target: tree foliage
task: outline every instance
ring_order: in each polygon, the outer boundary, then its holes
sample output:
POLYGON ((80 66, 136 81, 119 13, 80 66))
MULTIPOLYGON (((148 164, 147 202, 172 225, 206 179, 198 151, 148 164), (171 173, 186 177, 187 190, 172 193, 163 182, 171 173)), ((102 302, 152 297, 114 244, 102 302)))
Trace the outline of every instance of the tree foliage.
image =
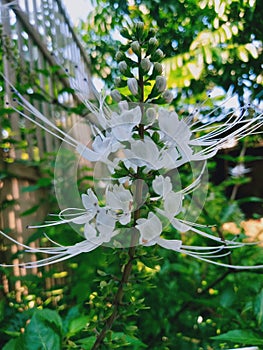
POLYGON ((182 93, 187 96, 197 95, 203 91, 207 91, 215 86, 222 87, 226 92, 230 89, 238 94, 241 104, 246 95, 250 94, 252 99, 261 99, 263 82, 262 71, 263 58, 262 51, 263 11, 259 1, 253 0, 238 1, 232 0, 172 1, 147 0, 143 2, 137 0, 133 1, 115 1, 97 0, 94 12, 90 13, 86 21, 81 23, 79 30, 86 44, 86 49, 91 56, 93 72, 104 80, 111 87, 116 71, 116 63, 113 58, 117 50, 119 43, 116 39, 116 34, 133 19, 143 20, 151 27, 155 28, 163 51, 167 54, 164 63, 169 86, 175 88, 179 101, 182 93))

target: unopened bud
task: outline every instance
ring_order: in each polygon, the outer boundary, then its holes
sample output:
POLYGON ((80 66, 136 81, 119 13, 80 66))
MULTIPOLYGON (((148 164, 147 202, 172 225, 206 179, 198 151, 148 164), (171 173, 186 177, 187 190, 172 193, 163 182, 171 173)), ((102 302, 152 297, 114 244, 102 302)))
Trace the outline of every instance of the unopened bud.
POLYGON ((171 90, 166 90, 162 95, 162 96, 164 99, 166 103, 170 103, 172 102, 174 97, 173 96, 173 92, 172 94, 171 90))
POLYGON ((148 125, 152 124, 156 118, 157 114, 156 110, 153 108, 148 108, 146 112, 145 124, 148 125))
POLYGON ((135 25, 135 29, 138 30, 143 30, 144 28, 144 23, 140 21, 138 22, 136 22, 135 25))
POLYGON ((127 83, 127 81, 120 78, 121 77, 117 77, 115 78, 114 79, 114 83, 115 87, 122 88, 122 87, 126 87, 127 83))
POLYGON ((120 33, 123 37, 127 39, 131 39, 131 36, 128 29, 125 27, 120 31, 120 33))
POLYGON ((132 94, 133 95, 137 95, 138 93, 138 83, 136 79, 137 78, 130 78, 127 80, 127 84, 129 89, 132 94))
POLYGON ((141 47, 138 41, 133 41, 131 44, 132 51, 137 55, 140 55, 141 51, 141 47))
POLYGON ((150 38, 149 40, 147 52, 147 55, 153 54, 154 52, 157 48, 159 44, 157 39, 154 37, 150 38))
POLYGON ((148 58, 144 58, 144 60, 143 58, 140 64, 140 66, 143 72, 146 73, 150 70, 152 64, 151 63, 149 59, 148 58))
POLYGON ((164 54, 162 50, 160 49, 158 49, 151 55, 152 61, 156 61, 156 62, 160 61, 164 58, 164 54))
POLYGON ((135 22, 134 29, 134 34, 137 40, 141 40, 141 39, 145 38, 145 37, 147 34, 148 33, 144 31, 144 23, 142 22, 137 22, 136 24, 135 22))
POLYGON ((161 63, 156 62, 155 61, 152 75, 153 77, 152 76, 153 80, 157 75, 161 75, 163 71, 163 67, 161 63))
POLYGON ((123 52, 119 51, 118 51, 115 56, 116 61, 119 62, 123 61, 125 58, 125 54, 123 52))
POLYGON ((111 91, 110 96, 111 94, 112 99, 117 102, 120 102, 122 99, 122 97, 119 91, 115 89, 116 90, 111 91))
POLYGON ((127 72, 128 68, 127 63, 125 61, 121 61, 118 65, 118 67, 121 73, 124 74, 127 72))
POLYGON ((164 92, 166 88, 166 78, 163 76, 157 76, 156 79, 156 90, 160 93, 164 92))

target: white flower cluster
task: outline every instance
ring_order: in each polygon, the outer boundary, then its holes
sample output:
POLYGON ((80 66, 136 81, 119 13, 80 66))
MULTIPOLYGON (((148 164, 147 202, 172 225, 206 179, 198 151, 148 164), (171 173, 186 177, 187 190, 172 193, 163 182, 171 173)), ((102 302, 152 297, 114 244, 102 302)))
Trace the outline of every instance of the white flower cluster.
MULTIPOLYGON (((223 266, 238 268, 250 268, 250 266, 232 266, 210 259, 222 257, 230 253, 230 248, 242 247, 243 243, 228 241, 212 235, 203 230, 201 225, 184 220, 179 216, 183 211, 183 203, 185 195, 196 190, 200 184, 206 160, 214 156, 223 144, 234 138, 237 140, 255 131, 263 124, 262 114, 247 119, 244 109, 239 114, 237 110, 231 114, 226 122, 217 125, 211 124, 202 125, 195 123, 190 124, 184 119, 180 119, 175 111, 141 104, 129 106, 127 102, 123 101, 118 104, 118 112, 112 112, 101 97, 98 107, 85 100, 83 101, 96 117, 97 125, 92 125, 93 141, 90 147, 81 143, 58 128, 15 90, 17 97, 17 102, 23 109, 12 107, 20 114, 72 146, 83 157, 91 162, 101 162, 107 165, 115 181, 115 185, 109 184, 106 189, 104 202, 100 203, 94 192, 90 189, 82 197, 83 208, 72 208, 61 211, 57 220, 48 222, 44 225, 31 227, 45 227, 68 223, 72 223, 83 226, 83 235, 85 239, 81 242, 69 247, 58 245, 48 248, 34 248, 20 244, 30 253, 42 252, 51 256, 34 263, 30 262, 22 265, 26 267, 41 266, 64 260, 83 252, 88 252, 107 242, 118 240, 118 234, 123 227, 132 228, 137 231, 138 238, 136 244, 151 246, 157 244, 162 247, 186 254, 199 259, 223 266), (175 191, 170 177, 164 175, 169 171, 178 168, 184 164, 198 161, 203 162, 204 166, 192 184, 180 190, 175 191), (166 225, 171 225, 179 232, 191 231, 217 242, 217 246, 184 246, 181 240, 168 240, 161 237, 166 225), (148 192, 143 199, 140 184, 135 185, 135 190, 130 189, 136 180, 146 181, 148 192), (121 150, 122 158, 117 154, 121 150), (143 210, 139 209, 143 203, 143 210), (35 120, 31 117, 33 113, 35 120)), ((5 233, 1 234, 8 237, 5 233)), ((258 268, 263 266, 254 266, 258 268)))

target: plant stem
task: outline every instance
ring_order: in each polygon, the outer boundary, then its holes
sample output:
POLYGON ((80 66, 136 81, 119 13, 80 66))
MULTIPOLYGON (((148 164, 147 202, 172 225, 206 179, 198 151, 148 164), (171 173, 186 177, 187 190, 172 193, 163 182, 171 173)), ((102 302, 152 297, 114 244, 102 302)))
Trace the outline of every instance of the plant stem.
MULTIPOLYGON (((124 288, 128 281, 132 271, 132 267, 133 261, 135 257, 136 251, 136 245, 138 242, 139 235, 138 232, 133 232, 131 238, 130 247, 128 251, 129 260, 124 266, 121 280, 116 294, 113 303, 113 310, 111 315, 107 319, 103 328, 99 334, 91 350, 99 349, 100 346, 106 336, 108 331, 112 328, 113 324, 119 315, 119 309, 123 299, 124 293, 124 288)), ((135 202, 140 204, 142 197, 143 181, 138 180, 136 185, 135 202)), ((140 208, 137 208, 134 212, 134 226, 137 219, 140 218, 140 208)), ((139 127, 139 134, 142 135, 144 134, 144 130, 142 124, 139 127)), ((137 172, 138 178, 140 174, 140 168, 137 172)))
MULTIPOLYGON (((129 260, 124 266, 121 280, 116 294, 113 303, 113 310, 111 315, 107 319, 103 328, 97 337, 96 341, 91 349, 92 350, 100 349, 99 348, 107 334, 108 331, 111 330, 115 320, 119 317, 119 309, 123 299, 124 293, 124 287, 128 282, 132 271, 132 267, 133 261, 135 257, 136 251, 136 246, 138 242, 139 236, 139 232, 133 232, 131 237, 130 246, 128 252, 129 260)), ((135 201, 139 206, 134 212, 134 227, 136 222, 140 217, 140 204, 142 199, 143 185, 143 181, 140 180, 140 168, 138 168, 137 174, 136 178, 139 179, 136 184, 135 201)), ((140 90, 139 105, 140 105, 142 116, 144 112, 144 78, 139 68, 142 57, 141 58, 141 54, 138 58, 138 68, 139 72, 138 83, 140 90)), ((144 138, 144 134, 145 130, 143 124, 139 124, 138 132, 142 141, 144 138)))
MULTIPOLYGON (((113 302, 113 310, 111 314, 106 321, 105 325, 99 334, 91 350, 99 349, 99 347, 103 341, 107 333, 111 329, 114 322, 119 316, 119 308, 122 302, 123 297, 124 293, 124 287, 128 282, 129 278, 131 274, 133 261, 135 257, 136 251, 136 246, 138 239, 138 234, 134 232, 131 238, 130 247, 128 251, 129 258, 128 262, 124 266, 122 277, 118 289, 113 302)), ((135 194, 136 199, 140 202, 142 194, 142 188, 143 182, 139 181, 136 187, 136 196, 135 194)), ((136 221, 140 216, 140 209, 138 208, 134 213, 134 225, 136 221)))
POLYGON ((118 289, 113 302, 113 311, 112 313, 106 321, 105 325, 101 332, 99 334, 91 350, 99 349, 99 348, 105 337, 108 331, 111 329, 114 322, 117 318, 119 314, 119 308, 121 304, 123 297, 124 291, 124 287, 127 283, 132 270, 132 265, 135 255, 135 246, 131 246, 128 251, 129 259, 127 263, 124 267, 122 278, 119 285, 118 289))

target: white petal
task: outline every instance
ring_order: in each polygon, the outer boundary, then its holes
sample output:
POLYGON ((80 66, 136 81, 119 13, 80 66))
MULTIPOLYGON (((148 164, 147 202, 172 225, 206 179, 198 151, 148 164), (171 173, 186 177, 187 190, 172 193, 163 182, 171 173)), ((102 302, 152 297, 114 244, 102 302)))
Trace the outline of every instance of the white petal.
POLYGON ((182 205, 183 197, 182 193, 178 192, 177 193, 172 191, 173 192, 168 193, 164 201, 164 209, 168 218, 173 217, 182 211, 182 205))
POLYGON ((164 178, 161 174, 160 176, 156 176, 152 183, 153 189, 154 191, 162 197, 166 197, 167 194, 172 191, 172 184, 169 176, 165 177, 164 178))
POLYGON ((160 220, 154 213, 150 212, 147 219, 141 218, 143 219, 139 219, 136 221, 137 225, 135 227, 139 230, 143 240, 148 241, 152 241, 152 240, 160 235, 162 231, 162 224, 160 220))
POLYGON ((159 238, 156 239, 156 244, 157 244, 166 249, 174 250, 175 251, 180 252, 181 247, 182 245, 182 241, 180 240, 169 240, 163 239, 159 237, 159 238))
POLYGON ((96 196, 92 190, 93 189, 88 189, 87 192, 87 194, 82 194, 82 202, 85 209, 92 211, 96 209, 97 209, 98 205, 98 200, 96 196))

